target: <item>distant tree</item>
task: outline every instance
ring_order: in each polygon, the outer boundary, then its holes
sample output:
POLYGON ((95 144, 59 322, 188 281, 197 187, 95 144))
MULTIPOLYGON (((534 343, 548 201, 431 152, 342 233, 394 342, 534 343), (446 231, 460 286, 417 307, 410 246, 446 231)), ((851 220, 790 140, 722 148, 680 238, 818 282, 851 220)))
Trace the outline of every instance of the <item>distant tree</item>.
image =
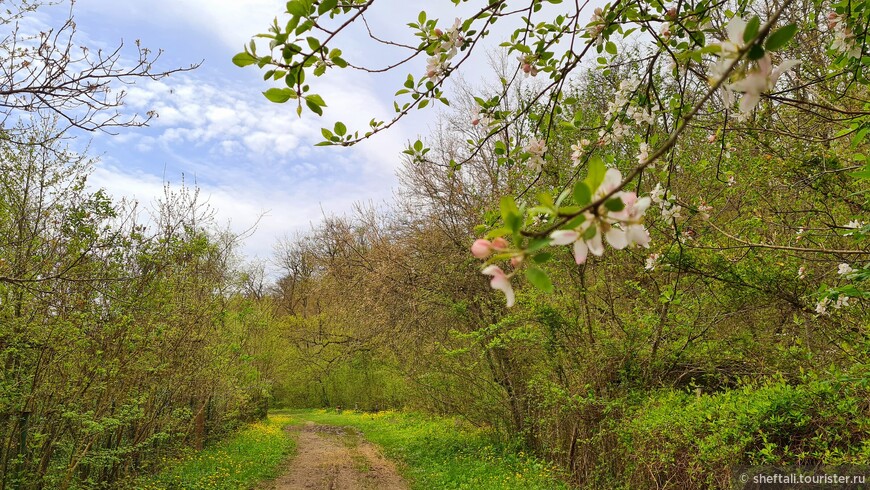
POLYGON ((152 110, 143 115, 121 112, 126 92, 123 87, 141 79, 156 80, 177 72, 195 69, 198 65, 164 70, 154 67, 163 51, 153 52, 136 40, 132 56, 125 50, 123 41, 113 49, 105 50, 81 45, 74 17, 74 1, 69 1, 69 13, 59 27, 35 28, 34 17, 40 9, 57 6, 50 2, 23 0, 0 0, 0 26, 9 30, 0 40, 0 126, 6 138, 19 138, 22 133, 13 129, 20 120, 33 116, 37 118, 58 117, 60 123, 54 136, 62 134, 71 127, 89 131, 110 131, 114 128, 145 125, 156 115, 152 110))

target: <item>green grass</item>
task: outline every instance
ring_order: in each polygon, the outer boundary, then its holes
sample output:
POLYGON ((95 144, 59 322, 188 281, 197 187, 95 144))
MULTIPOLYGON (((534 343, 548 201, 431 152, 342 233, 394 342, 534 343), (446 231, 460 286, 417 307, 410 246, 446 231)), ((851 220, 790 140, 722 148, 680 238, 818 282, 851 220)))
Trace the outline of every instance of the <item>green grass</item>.
POLYGON ((442 419, 413 414, 393 412, 365 413, 290 410, 273 413, 289 414, 294 418, 324 424, 355 427, 363 431, 365 438, 381 447, 386 456, 398 462, 400 471, 412 484, 413 489, 455 489, 496 490, 500 489, 553 490, 570 488, 559 479, 557 471, 553 466, 526 454, 499 446, 484 432, 452 419, 442 419))
POLYGON ((295 442, 282 429, 293 422, 292 418, 285 414, 273 414, 265 421, 251 424, 224 440, 199 452, 192 452, 175 462, 167 462, 166 469, 158 474, 141 479, 135 484, 135 488, 143 490, 158 489, 181 489, 188 490, 211 489, 243 489, 250 488, 260 481, 275 477, 281 464, 295 448, 295 442))

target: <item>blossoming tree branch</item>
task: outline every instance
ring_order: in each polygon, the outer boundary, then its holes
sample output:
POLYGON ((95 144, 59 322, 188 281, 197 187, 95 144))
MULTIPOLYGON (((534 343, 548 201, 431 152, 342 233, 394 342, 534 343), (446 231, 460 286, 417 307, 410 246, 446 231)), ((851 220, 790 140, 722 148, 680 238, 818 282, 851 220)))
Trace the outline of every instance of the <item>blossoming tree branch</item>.
MULTIPOLYGON (((294 104, 298 115, 308 110, 322 116, 328 102, 316 92, 316 78, 338 69, 358 70, 376 74, 407 69, 407 77, 395 93, 394 114, 390 120, 371 119, 368 128, 350 129, 342 121, 323 129, 323 145, 353 145, 386 130, 413 111, 450 102, 445 83, 490 42, 495 25, 510 24, 510 38, 495 40, 512 62, 511 72, 499 75, 499 89, 477 94, 467 125, 476 131, 463 158, 449 161, 453 173, 484 152, 494 152, 501 166, 525 166, 533 184, 555 166, 570 163, 570 179, 532 195, 526 191, 502 197, 497 222, 484 224, 470 252, 483 262, 482 273, 491 277, 491 286, 505 293, 508 307, 516 301, 511 279, 520 273, 540 290, 553 291, 552 282, 542 267, 559 247, 569 246, 577 265, 608 250, 651 248, 650 219, 672 229, 673 242, 681 246, 696 235, 693 223, 706 222, 716 213, 717 194, 689 202, 678 198, 671 183, 681 170, 673 161, 679 143, 687 134, 707 131, 706 143, 720 148, 715 175, 725 190, 741 178, 741 171, 721 172, 722 162, 739 149, 731 147, 729 135, 752 129, 774 131, 783 138, 808 141, 801 129, 780 124, 775 130, 753 123, 779 107, 795 108, 804 115, 835 121, 841 129, 826 139, 826 144, 845 139, 855 152, 851 177, 867 180, 870 174, 863 151, 870 124, 870 104, 865 100, 867 56, 866 34, 870 10, 866 1, 783 0, 762 5, 744 1, 678 0, 674 2, 617 0, 598 7, 589 2, 550 0, 450 2, 467 15, 445 22, 424 11, 407 24, 416 42, 388 39, 371 29, 369 16, 388 15, 374 0, 292 0, 286 3, 286 17, 256 38, 267 40, 268 48, 254 41, 232 60, 239 66, 257 65, 276 86, 263 93, 272 102, 294 104), (592 70, 616 79, 614 90, 594 125, 583 124, 581 103, 570 90, 572 80, 592 70), (352 28, 362 26, 371 40, 396 58, 385 66, 367 66, 364 60, 349 59, 341 49, 352 28), (793 41, 810 37, 824 48, 821 61, 793 41), (560 134, 576 135, 568 153, 553 148, 560 134), (517 86, 531 87, 518 105, 510 103, 517 86), (531 130, 515 135, 508 130, 522 121, 531 121, 531 130), (848 91, 860 93, 843 100, 848 91), (803 67, 805 56, 813 65, 803 67)), ((758 242, 710 223, 710 227, 740 247, 781 249, 842 257, 838 268, 840 283, 820 288, 816 312, 826 314, 828 305, 842 306, 870 295, 864 285, 870 275, 866 262, 868 226, 859 215, 847 223, 828 223, 826 231, 850 237, 853 247, 838 250, 785 243, 758 242)), ((425 160, 430 149, 418 140, 404 152, 412 159, 425 160)), ((648 254, 644 265, 650 272, 663 260, 659 252, 648 254)))

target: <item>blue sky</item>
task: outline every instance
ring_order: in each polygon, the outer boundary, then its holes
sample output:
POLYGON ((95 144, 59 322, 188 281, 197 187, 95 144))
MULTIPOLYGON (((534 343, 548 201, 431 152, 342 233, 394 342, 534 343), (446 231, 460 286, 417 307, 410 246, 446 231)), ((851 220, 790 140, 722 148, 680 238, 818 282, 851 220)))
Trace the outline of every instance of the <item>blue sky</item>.
MULTIPOLYGON (((93 186, 105 188, 117 197, 133 197, 145 204, 163 193, 163 183, 195 182, 215 210, 219 223, 228 223, 235 232, 247 229, 259 220, 256 233, 242 245, 245 255, 268 258, 278 237, 308 227, 326 213, 348 213, 355 201, 389 201, 396 186, 395 171, 404 142, 426 132, 425 117, 402 125, 371 142, 351 148, 316 148, 312 145, 321 140, 320 129, 339 119, 362 128, 371 117, 389 118, 394 88, 375 90, 384 83, 353 72, 326 80, 318 90, 330 104, 323 119, 308 115, 299 119, 291 105, 276 105, 265 100, 261 93, 266 87, 259 69, 237 69, 230 60, 254 34, 264 31, 286 2, 261 0, 153 0, 148 2, 108 0, 79 0, 74 9, 80 44, 111 49, 123 40, 131 57, 135 40, 153 50, 164 50, 156 69, 168 69, 203 62, 199 69, 154 82, 143 81, 127 88, 126 110, 144 113, 154 109, 159 115, 147 128, 121 129, 117 135, 79 134, 80 138, 90 139, 90 153, 100 160, 90 181, 93 186)), ((39 20, 51 27, 66 13, 68 6, 42 9, 39 20)))
MULTIPOLYGON (((270 0, 78 0, 74 12, 80 43, 95 47, 114 48, 123 40, 131 50, 136 40, 152 50, 164 50, 156 69, 169 69, 202 62, 201 68, 154 82, 147 80, 127 88, 126 109, 140 113, 154 110, 160 115, 146 128, 121 129, 117 135, 78 135, 90 139, 90 153, 100 160, 90 181, 93 186, 105 188, 117 197, 129 197, 146 204, 163 193, 163 183, 196 183, 217 213, 218 223, 227 223, 239 233, 259 221, 255 235, 245 241, 241 251, 249 257, 270 258, 276 240, 319 221, 323 214, 350 212, 354 201, 381 202, 390 200, 396 187, 395 171, 406 142, 427 134, 438 113, 429 109, 369 141, 351 148, 316 148, 312 145, 321 140, 320 128, 342 119, 351 128, 364 129, 371 118, 388 119, 393 115, 392 96, 409 70, 423 74, 425 58, 392 75, 375 77, 347 69, 317 82, 316 89, 329 103, 323 119, 308 114, 298 119, 292 105, 276 105, 265 100, 261 93, 267 86, 262 80, 262 72, 254 68, 239 69, 230 60, 255 33, 262 32, 284 9, 285 2, 270 0)), ((405 23, 416 18, 417 12, 425 7, 447 27, 464 13, 445 2, 433 10, 433 2, 380 0, 370 16, 373 28, 386 38, 400 37, 414 43, 405 23)), ((346 58, 357 63, 380 65, 398 58, 366 43, 359 29, 342 45, 346 58)), ((47 25, 56 25, 69 6, 42 9, 38 20, 47 25)), ((468 79, 483 78, 485 61, 462 73, 468 79)))

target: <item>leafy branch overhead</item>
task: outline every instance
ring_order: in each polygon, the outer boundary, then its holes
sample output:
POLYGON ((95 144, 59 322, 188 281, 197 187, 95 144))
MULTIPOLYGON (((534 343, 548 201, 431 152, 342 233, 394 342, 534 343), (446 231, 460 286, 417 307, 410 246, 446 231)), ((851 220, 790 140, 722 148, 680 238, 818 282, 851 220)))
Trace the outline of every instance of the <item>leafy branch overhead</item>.
MULTIPOLYGON (((499 87, 475 94, 466 151, 448 163, 451 173, 490 150, 504 167, 525 166, 538 182, 567 157, 556 143, 558 133, 579 133, 570 151, 571 174, 568 181, 541 188, 532 199, 527 190, 502 198, 500 223, 486 223, 478 244, 478 257, 487 259, 482 273, 492 276, 492 286, 506 292, 512 304, 511 276, 524 267, 526 280, 546 291, 553 291, 553 283, 539 266, 553 257, 549 249, 570 244, 577 264, 585 264, 587 253, 603 256, 606 242, 613 249, 651 246, 646 211, 658 209, 657 215, 668 222, 678 216, 681 205, 668 188, 676 169, 667 163, 686 136, 702 126, 717 128, 709 142, 726 141, 728 133, 750 123, 769 107, 787 104, 815 114, 829 106, 802 95, 831 80, 847 78, 866 86, 865 36, 868 13, 864 2, 836 2, 822 20, 830 37, 824 74, 801 73, 801 52, 793 40, 809 34, 815 26, 796 15, 804 7, 787 0, 763 9, 743 2, 732 4, 699 0, 668 5, 658 2, 618 0, 597 8, 582 3, 551 0, 452 2, 465 16, 446 23, 424 11, 406 24, 417 44, 388 39, 372 31, 366 16, 377 15, 380 2, 350 0, 336 1, 294 0, 286 4, 286 22, 276 20, 267 33, 259 34, 233 61, 239 66, 255 65, 279 86, 263 92, 267 99, 280 104, 295 100, 297 115, 307 109, 321 116, 328 103, 312 91, 318 77, 340 69, 360 70, 375 76, 388 71, 407 70, 404 84, 395 91, 393 118, 383 121, 372 119, 366 129, 355 130, 340 122, 323 132, 322 145, 353 145, 393 126, 412 111, 437 103, 450 105, 444 84, 476 54, 497 42, 510 68, 497 76, 499 87), (592 69, 614 80, 615 89, 591 127, 582 125, 586 113, 570 87, 592 69), (368 38, 386 52, 399 53, 397 62, 381 67, 343 58, 342 47, 356 27, 364 26, 368 38), (653 189, 642 182, 649 175, 657 176, 663 195, 642 195, 653 189), (490 41, 495 23, 510 25, 508 38, 490 41), (511 129, 528 122, 530 129, 514 136, 511 129), (258 45, 257 39, 268 40, 268 50, 258 45), (524 94, 517 104, 512 103, 518 90, 524 94), (510 261, 511 272, 497 264, 510 261), (585 168, 587 178, 578 180, 585 168)), ((430 148, 417 140, 404 152, 410 159, 425 162, 430 148)), ((850 112, 859 128, 866 124, 867 111, 850 112)), ((708 216, 712 208, 704 203, 692 212, 708 216)), ((783 135, 801 139, 799 130, 787 129, 783 135)), ((863 145, 863 134, 852 145, 863 145)), ((820 0, 810 4, 824 9, 820 0)))

